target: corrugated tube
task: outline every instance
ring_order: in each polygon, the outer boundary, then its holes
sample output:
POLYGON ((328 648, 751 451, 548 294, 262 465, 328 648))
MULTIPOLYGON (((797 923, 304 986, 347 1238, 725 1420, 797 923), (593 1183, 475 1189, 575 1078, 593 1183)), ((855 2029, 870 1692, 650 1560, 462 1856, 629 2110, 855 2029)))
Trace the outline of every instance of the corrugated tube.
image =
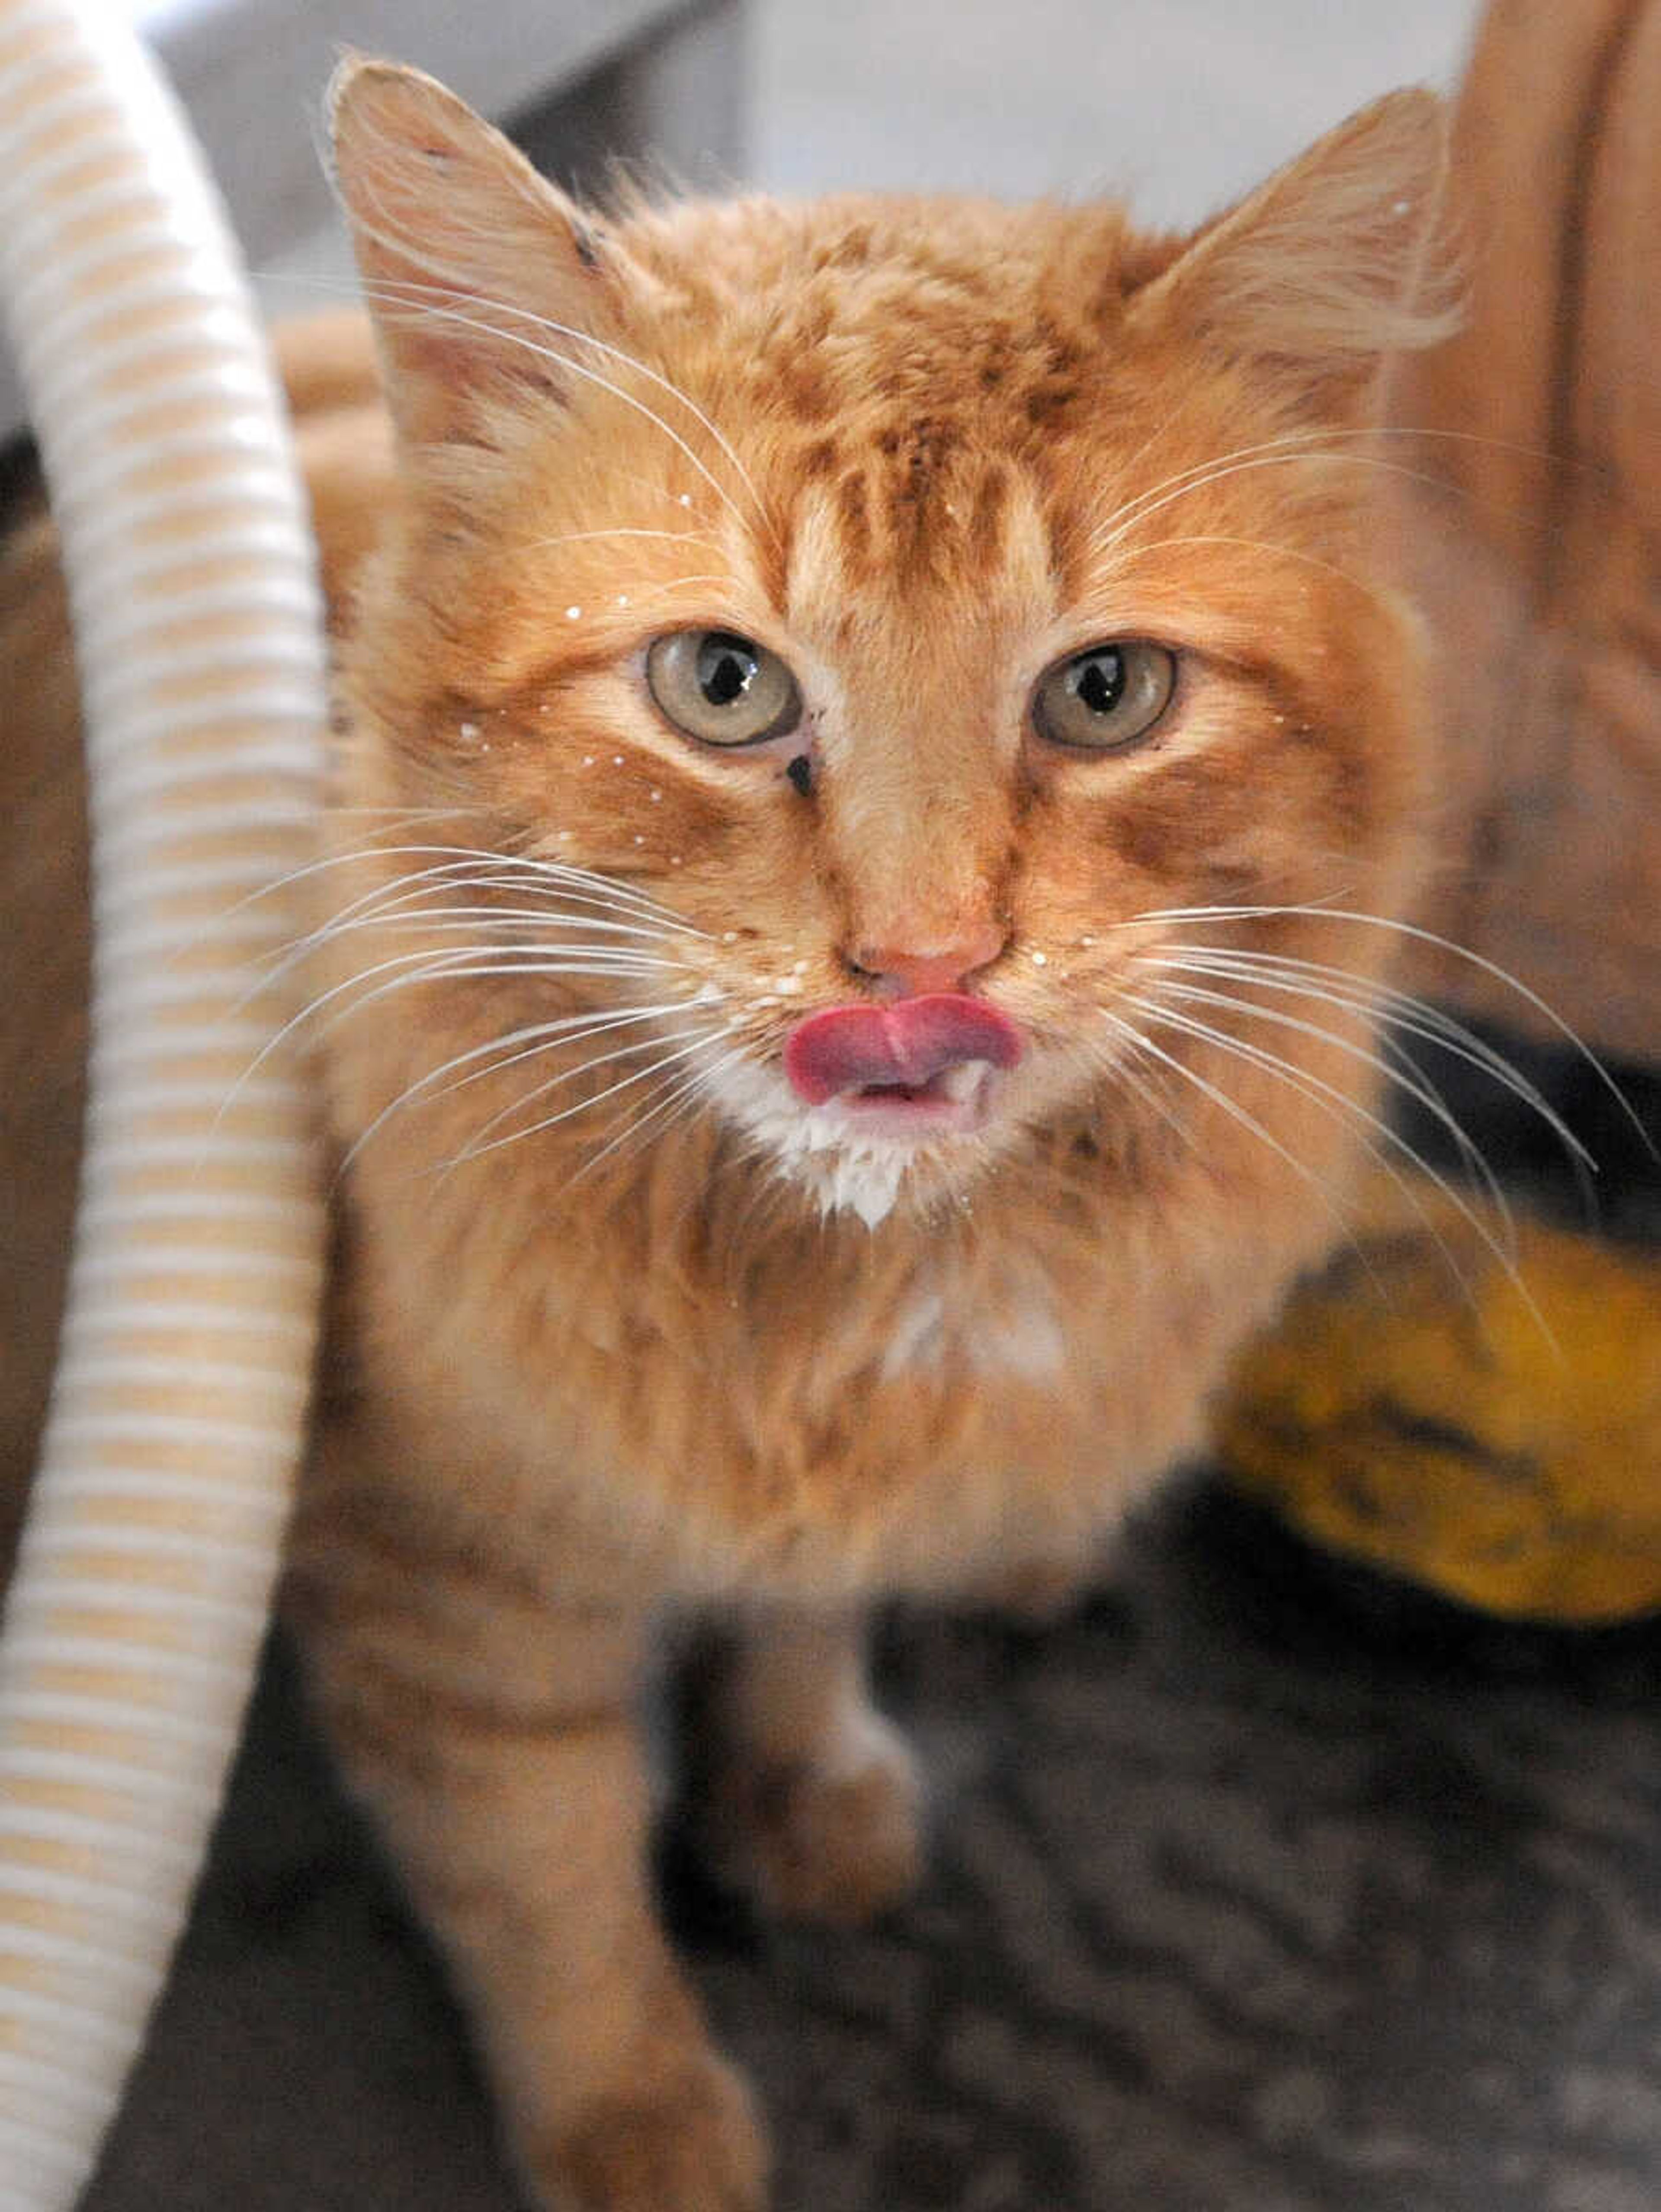
POLYGON ((325 681, 313 549, 279 398, 227 228, 178 108, 118 9, 88 0, 0 0, 0 285, 64 544, 88 732, 95 936, 88 1124, 68 1310, 40 1467, 0 1643, 0 2209, 52 2212, 72 2206, 92 2168, 183 1922, 237 1734, 268 1609, 305 1411, 320 1291, 323 1219, 307 1097, 291 1063, 259 1055, 288 1011, 258 976, 300 927, 282 883, 307 856, 319 781, 325 681))

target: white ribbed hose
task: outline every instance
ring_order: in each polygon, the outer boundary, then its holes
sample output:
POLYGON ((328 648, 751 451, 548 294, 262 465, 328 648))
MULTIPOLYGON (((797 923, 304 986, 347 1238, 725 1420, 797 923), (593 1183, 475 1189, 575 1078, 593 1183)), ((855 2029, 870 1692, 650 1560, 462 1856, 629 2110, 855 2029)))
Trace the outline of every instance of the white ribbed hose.
POLYGON ((117 9, 92 0, 0 0, 0 285, 64 544, 87 719, 94 886, 94 1006, 87 1145, 66 1320, 41 1463, 0 1644, 0 2209, 15 2212, 70 2207, 90 2172, 183 1921, 239 1727, 267 1611, 300 1440, 319 1300, 323 1224, 306 1097, 286 1058, 257 1059, 285 1011, 252 981, 298 925, 279 882, 306 859, 318 785, 325 678, 312 545, 277 391, 226 225, 177 107, 117 9))

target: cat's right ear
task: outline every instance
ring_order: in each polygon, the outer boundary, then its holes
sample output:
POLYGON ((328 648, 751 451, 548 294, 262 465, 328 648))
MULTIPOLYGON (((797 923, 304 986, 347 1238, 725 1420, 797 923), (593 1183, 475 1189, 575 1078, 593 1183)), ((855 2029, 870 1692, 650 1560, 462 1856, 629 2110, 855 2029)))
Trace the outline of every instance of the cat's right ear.
POLYGON ((415 69, 353 56, 338 66, 326 97, 335 183, 350 226, 355 253, 376 332, 392 418, 406 447, 481 441, 490 401, 532 386, 554 392, 572 375, 575 348, 610 322, 617 273, 578 210, 502 136, 445 88, 415 69))

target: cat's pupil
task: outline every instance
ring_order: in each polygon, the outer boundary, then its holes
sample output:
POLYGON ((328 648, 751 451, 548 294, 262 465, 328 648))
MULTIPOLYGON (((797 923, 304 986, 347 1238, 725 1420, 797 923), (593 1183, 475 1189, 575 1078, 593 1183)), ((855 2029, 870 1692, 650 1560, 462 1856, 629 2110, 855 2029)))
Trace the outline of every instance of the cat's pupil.
POLYGON ((1074 688, 1076 695, 1092 713, 1109 714, 1119 702, 1125 690, 1125 669, 1123 657, 1115 647, 1090 655, 1079 668, 1074 688))
POLYGON ((704 642, 697 657, 697 678, 703 696, 709 703, 721 708, 730 704, 747 690, 758 672, 759 662, 756 649, 749 641, 724 634, 712 634, 704 642))

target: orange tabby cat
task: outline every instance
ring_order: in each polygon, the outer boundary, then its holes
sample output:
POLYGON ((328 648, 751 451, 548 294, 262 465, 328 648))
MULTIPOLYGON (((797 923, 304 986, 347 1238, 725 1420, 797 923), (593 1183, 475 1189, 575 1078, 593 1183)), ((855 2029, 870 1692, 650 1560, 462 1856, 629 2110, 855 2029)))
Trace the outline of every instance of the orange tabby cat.
POLYGON ((633 1708, 653 1638, 678 1618, 720 1622, 707 1834, 722 1873, 778 1911, 864 1914, 904 1891, 917 1865, 918 1784, 903 1745, 867 1699, 859 1617, 872 1596, 1007 1584, 1075 1555, 1201 1434, 1205 1402, 1232 1349, 1337 1231, 1368 1091, 1366 990, 1390 939, 1326 909, 1397 915, 1413 887, 1429 773, 1413 626, 1375 576, 1366 439, 1384 353, 1439 336, 1445 319, 1411 306, 1442 160, 1437 104, 1404 94, 1370 109, 1191 240, 1139 237, 1117 210, 869 198, 577 211, 440 87, 386 64, 350 64, 332 96, 338 175, 373 307, 395 443, 345 455, 356 495, 324 517, 328 547, 381 514, 381 542, 340 611, 343 742, 310 959, 313 1037, 344 1164, 335 1345, 289 1589, 332 1740, 451 1960, 537 2201, 592 2212, 735 2212, 764 2202, 765 2154, 745 2090, 715 2053, 652 1911, 642 1854, 648 1795, 633 1708), (1209 992, 1199 946, 1215 961, 1331 963, 1360 987, 1304 1028, 1238 974, 1209 992))

